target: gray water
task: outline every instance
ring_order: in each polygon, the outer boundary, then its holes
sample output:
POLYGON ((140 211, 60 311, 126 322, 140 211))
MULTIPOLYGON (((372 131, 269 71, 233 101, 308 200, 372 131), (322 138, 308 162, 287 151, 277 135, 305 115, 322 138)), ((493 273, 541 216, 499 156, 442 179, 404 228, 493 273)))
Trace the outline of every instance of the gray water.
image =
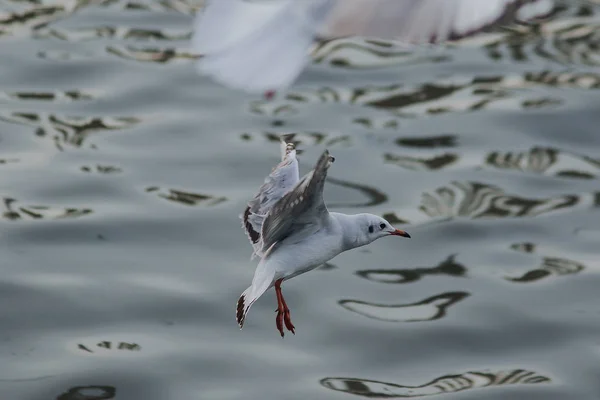
POLYGON ((0 398, 11 400, 292 399, 412 398, 469 399, 600 399, 600 5, 561 2, 554 15, 531 27, 524 26, 437 49, 390 48, 384 43, 353 39, 325 43, 313 51, 315 60, 288 94, 269 102, 222 87, 196 74, 188 44, 194 7, 183 1, 78 1, 75 8, 34 0, 2 0, 0 19, 0 192, 3 208, 0 224, 0 398), (324 267, 285 283, 283 288, 297 332, 282 339, 275 327, 275 296, 272 289, 254 305, 241 332, 234 321, 237 296, 250 284, 255 266, 238 215, 279 158, 278 135, 294 133, 304 174, 326 147, 336 157, 324 195, 330 209, 340 212, 369 212, 381 215, 412 234, 412 239, 387 238, 335 258, 324 267))

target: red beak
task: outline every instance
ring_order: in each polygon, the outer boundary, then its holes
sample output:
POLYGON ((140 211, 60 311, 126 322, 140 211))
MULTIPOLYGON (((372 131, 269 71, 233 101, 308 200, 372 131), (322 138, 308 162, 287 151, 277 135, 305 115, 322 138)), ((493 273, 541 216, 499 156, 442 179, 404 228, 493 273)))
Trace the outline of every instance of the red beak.
POLYGON ((407 238, 411 238, 411 236, 405 231, 398 229, 396 229, 396 230, 390 233, 390 235, 406 237, 407 238))

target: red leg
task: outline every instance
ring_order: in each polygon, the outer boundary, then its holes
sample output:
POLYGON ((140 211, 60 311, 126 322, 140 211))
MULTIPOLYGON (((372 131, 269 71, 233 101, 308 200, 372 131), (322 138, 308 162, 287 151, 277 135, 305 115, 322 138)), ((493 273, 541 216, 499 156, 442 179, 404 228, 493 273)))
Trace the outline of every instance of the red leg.
POLYGON ((294 334, 295 334, 295 328, 291 321, 291 318, 290 311, 284 299, 282 293, 281 295, 281 299, 283 304, 284 312, 284 321, 286 328, 294 334))
POLYGON ((276 311, 277 313, 276 322, 276 326, 282 337, 284 337, 283 324, 283 307, 281 290, 280 286, 281 282, 281 280, 277 280, 275 284, 275 288, 278 305, 278 307, 276 311))
POLYGON ((295 334, 295 328, 291 321, 290 312, 284 299, 283 295, 281 291, 281 285, 283 278, 275 282, 275 287, 278 303, 277 316, 276 321, 276 325, 282 337, 284 336, 283 323, 285 323, 286 328, 294 334, 295 334))

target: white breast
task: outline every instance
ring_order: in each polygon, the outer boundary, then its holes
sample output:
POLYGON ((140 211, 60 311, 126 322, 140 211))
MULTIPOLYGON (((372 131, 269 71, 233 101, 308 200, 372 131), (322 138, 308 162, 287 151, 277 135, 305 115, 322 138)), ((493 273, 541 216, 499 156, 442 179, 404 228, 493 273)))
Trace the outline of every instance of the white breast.
POLYGON ((342 236, 337 226, 333 226, 328 230, 322 230, 298 242, 284 242, 269 256, 268 263, 272 265, 275 269, 275 280, 283 278, 288 279, 311 270, 330 260, 342 252, 342 236))

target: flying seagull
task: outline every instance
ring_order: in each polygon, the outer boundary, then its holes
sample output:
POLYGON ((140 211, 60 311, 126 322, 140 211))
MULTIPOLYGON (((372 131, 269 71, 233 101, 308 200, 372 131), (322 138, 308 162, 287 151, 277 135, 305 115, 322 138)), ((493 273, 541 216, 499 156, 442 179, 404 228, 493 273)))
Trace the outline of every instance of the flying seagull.
POLYGON ((241 216, 244 228, 253 247, 252 259, 256 257, 260 259, 251 284, 242 294, 237 302, 236 317, 238 324, 242 328, 248 312, 253 303, 269 288, 275 287, 278 304, 276 321, 276 325, 282 337, 284 336, 283 324, 290 332, 295 333, 295 328, 291 321, 289 309, 284 299, 281 288, 282 282, 309 271, 328 261, 342 252, 369 244, 377 239, 388 236, 411 237, 407 232, 395 228, 386 220, 376 215, 366 213, 350 215, 328 211, 323 199, 323 191, 328 169, 335 160, 325 149, 312 171, 300 179, 295 147, 292 143, 282 140, 282 161, 275 167, 241 216))
POLYGON ((517 19, 524 21, 549 13, 553 8, 553 0, 207 0, 204 9, 197 14, 191 48, 203 56, 198 60, 198 70, 227 86, 251 92, 266 92, 285 89, 293 83, 309 59, 308 50, 315 40, 336 38, 356 35, 402 41, 408 43, 435 43, 462 38, 492 27, 508 23, 517 19))

